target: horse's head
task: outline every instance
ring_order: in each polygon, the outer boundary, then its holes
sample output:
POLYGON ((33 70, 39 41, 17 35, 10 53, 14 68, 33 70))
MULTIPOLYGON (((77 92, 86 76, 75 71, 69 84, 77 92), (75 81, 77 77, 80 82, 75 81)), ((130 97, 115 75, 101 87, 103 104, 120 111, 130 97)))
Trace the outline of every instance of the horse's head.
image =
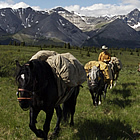
POLYGON ((99 67, 93 66, 89 74, 89 84, 90 88, 96 88, 97 87, 99 82, 101 78, 100 75, 100 71, 99 67))
POLYGON ((18 61, 16 61, 17 70, 16 81, 18 85, 18 89, 17 94, 20 107, 24 110, 27 110, 29 108, 32 101, 32 97, 34 93, 35 83, 36 81, 34 77, 34 74, 31 72, 33 68, 33 65, 31 61, 30 61, 22 66, 20 65, 18 61))

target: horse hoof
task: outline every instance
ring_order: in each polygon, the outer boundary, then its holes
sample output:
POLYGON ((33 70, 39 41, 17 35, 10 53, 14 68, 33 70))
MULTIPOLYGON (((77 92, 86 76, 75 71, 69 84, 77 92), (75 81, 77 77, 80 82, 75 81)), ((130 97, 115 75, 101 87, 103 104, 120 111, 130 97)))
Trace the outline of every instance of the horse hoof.
POLYGON ((36 136, 40 138, 44 138, 45 137, 44 132, 40 129, 38 129, 36 135, 36 136))
POLYGON ((101 101, 100 100, 98 104, 101 105, 101 101))
POLYGON ((74 123, 72 121, 70 124, 70 127, 74 126, 74 123))
POLYGON ((57 133, 55 130, 50 136, 50 140, 53 139, 57 138, 59 134, 58 130, 57 133))

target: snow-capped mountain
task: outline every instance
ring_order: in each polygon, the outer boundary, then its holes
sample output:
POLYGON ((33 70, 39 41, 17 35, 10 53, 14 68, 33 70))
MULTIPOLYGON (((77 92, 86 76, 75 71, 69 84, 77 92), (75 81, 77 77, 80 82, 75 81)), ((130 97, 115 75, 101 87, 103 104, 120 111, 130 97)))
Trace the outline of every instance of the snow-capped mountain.
POLYGON ((31 27, 32 25, 36 24, 41 20, 47 16, 48 16, 48 13, 42 11, 42 12, 40 11, 36 11, 29 7, 30 8, 20 8, 15 10, 15 9, 8 8, 0 9, 0 27, 8 33, 11 33, 12 34, 17 32, 25 28, 31 27))
POLYGON ((92 37, 88 39, 84 42, 83 46, 97 46, 99 47, 105 44, 110 47, 124 47, 133 48, 133 46, 138 47, 140 47, 140 37, 139 33, 128 25, 121 19, 117 19, 112 22, 111 22, 100 29, 96 31, 92 37))
POLYGON ((54 11, 59 13, 62 16, 71 22, 76 26, 82 30, 84 31, 88 31, 95 30, 101 26, 103 25, 111 22, 118 18, 124 20, 130 27, 134 28, 134 29, 139 31, 140 29, 140 11, 137 9, 135 9, 126 15, 119 15, 111 17, 109 16, 94 17, 88 16, 81 16, 80 14, 73 12, 66 11, 66 10, 61 8, 61 11, 60 8, 57 8, 57 11, 55 8, 54 11))
POLYGON ((16 10, 14 10, 10 8, 0 9, 0 28, 8 34, 14 34, 14 38, 18 40, 20 35, 20 42, 21 40, 26 42, 26 39, 23 39, 23 35, 25 37, 29 36, 30 38, 36 42, 40 38, 46 39, 46 40, 50 38, 54 38, 61 41, 62 42, 67 42, 73 45, 79 46, 80 44, 84 42, 87 37, 88 36, 84 33, 78 28, 73 24, 64 18, 56 12, 46 11, 36 11, 29 7, 30 8, 20 8, 16 10))
MULTIPOLYGON (((78 13, 68 11, 61 7, 58 7, 54 9, 52 9, 48 11, 36 11, 29 7, 28 8, 24 8, 14 9, 8 8, 0 9, 0 36, 3 36, 3 40, 6 35, 11 35, 11 38, 17 40, 26 42, 27 44, 31 44, 36 43, 34 44, 51 43, 47 40, 57 40, 57 42, 65 43, 65 42, 75 46, 81 46, 82 44, 86 44, 86 46, 90 46, 89 40, 95 39, 95 37, 99 35, 99 33, 103 35, 104 36, 103 32, 106 32, 106 40, 113 38, 110 40, 112 40, 118 36, 117 45, 122 47, 122 46, 126 47, 126 46, 123 42, 123 46, 120 39, 125 40, 127 40, 127 38, 129 43, 130 38, 128 38, 127 34, 128 32, 130 36, 134 35, 131 38, 131 42, 130 44, 138 44, 136 45, 131 47, 138 47, 139 43, 135 40, 139 40, 140 37, 137 31, 139 31, 140 29, 140 11, 137 9, 135 9, 131 12, 126 15, 120 15, 112 17, 105 16, 103 17, 98 17, 82 16, 78 13), (113 31, 109 29, 109 25, 110 27, 112 22, 115 23, 115 21, 117 26, 114 26, 113 31), (121 33, 121 34, 111 34, 116 31, 121 33), (118 17, 124 24, 120 24, 122 23, 117 21, 118 17), (135 29, 136 30, 131 30, 131 29, 135 29), (121 27, 119 26, 123 26, 123 28, 121 27), (107 35, 111 35, 110 37, 107 35), (125 36, 121 36, 123 34, 125 36), (122 37, 120 38, 118 37, 120 36, 122 37), (127 27, 129 26, 130 28, 127 27), (119 29, 124 29, 122 30, 119 29)), ((98 44, 93 43, 98 46, 102 45, 101 44, 101 43, 96 43, 98 44)), ((105 43, 105 40, 101 40, 99 41, 105 43)), ((0 42, 2 45, 2 41, 0 38, 0 42)), ((98 42, 99 40, 96 39, 96 42, 98 42)), ((102 39, 100 35, 100 39, 102 39)), ((7 44, 9 43, 8 41, 7 44)))

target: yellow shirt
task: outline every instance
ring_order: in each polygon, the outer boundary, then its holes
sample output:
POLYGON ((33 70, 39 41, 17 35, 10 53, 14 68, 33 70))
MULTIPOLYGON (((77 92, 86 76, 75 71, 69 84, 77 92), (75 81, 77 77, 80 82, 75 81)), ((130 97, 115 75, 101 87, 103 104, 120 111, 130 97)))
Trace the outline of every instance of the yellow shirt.
POLYGON ((107 62, 108 60, 108 63, 111 59, 111 56, 108 52, 104 53, 106 52, 102 52, 99 54, 98 61, 107 62))

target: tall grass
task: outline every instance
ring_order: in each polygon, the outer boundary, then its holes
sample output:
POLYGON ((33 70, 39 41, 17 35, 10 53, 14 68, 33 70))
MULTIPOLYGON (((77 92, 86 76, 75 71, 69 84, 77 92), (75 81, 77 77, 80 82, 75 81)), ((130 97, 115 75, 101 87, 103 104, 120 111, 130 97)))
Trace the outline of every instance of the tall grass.
MULTIPOLYGON (((87 82, 83 82, 83 88, 81 88, 77 101, 76 110, 74 118, 75 123, 74 127, 70 127, 69 124, 61 124, 61 130, 59 136, 54 140, 107 140, 136 140, 140 139, 140 76, 140 72, 137 71, 138 65, 140 58, 137 54, 137 52, 133 52, 131 56, 129 51, 125 51, 115 50, 111 50, 112 55, 116 55, 119 59, 120 58, 123 64, 123 68, 120 73, 118 81, 117 86, 112 88, 113 89, 108 89, 107 96, 100 106, 96 107, 93 106, 91 96, 88 89, 87 82)), ((17 86, 13 77, 15 69, 15 60, 18 59, 22 64, 29 60, 30 57, 41 49, 37 47, 6 46, 0 46, 0 74, 4 76, 0 76, 0 140, 36 140, 38 139, 35 135, 29 128, 29 111, 23 111, 19 106, 16 98, 16 94, 17 86)), ((100 50, 95 53, 90 52, 90 57, 86 56, 87 52, 83 50, 56 48, 49 48, 49 50, 53 50, 59 53, 65 52, 69 52, 73 54, 83 65, 91 60, 97 60, 100 50)), ((40 112, 37 121, 38 121, 37 126, 38 128, 42 128, 45 118, 45 112, 40 112)), ((51 123, 51 127, 49 135, 52 133, 55 126, 56 120, 56 114, 54 113, 51 123)))

